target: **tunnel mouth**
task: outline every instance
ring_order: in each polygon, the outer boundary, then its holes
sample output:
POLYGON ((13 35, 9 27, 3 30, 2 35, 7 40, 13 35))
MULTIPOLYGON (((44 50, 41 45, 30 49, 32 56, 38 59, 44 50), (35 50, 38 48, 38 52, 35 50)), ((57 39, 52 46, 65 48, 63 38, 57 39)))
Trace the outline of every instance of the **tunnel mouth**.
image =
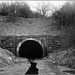
POLYGON ((43 58, 43 47, 42 46, 38 41, 34 40, 27 40, 22 43, 21 44, 18 49, 18 56, 22 58, 33 59, 38 59, 43 58))

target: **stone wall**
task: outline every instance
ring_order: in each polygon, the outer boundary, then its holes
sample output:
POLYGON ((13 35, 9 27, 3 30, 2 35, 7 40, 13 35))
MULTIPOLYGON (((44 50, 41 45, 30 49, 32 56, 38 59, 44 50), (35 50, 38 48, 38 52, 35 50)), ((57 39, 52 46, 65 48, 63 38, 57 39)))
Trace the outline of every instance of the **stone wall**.
POLYGON ((42 44, 44 47, 45 48, 46 47, 48 51, 48 52, 52 52, 58 49, 59 49, 60 46, 56 43, 58 42, 53 41, 54 37, 55 36, 43 35, 36 36, 32 35, 34 36, 2 36, 2 39, 0 41, 0 47, 4 49, 9 50, 9 51, 15 53, 13 54, 17 53, 14 51, 17 51, 17 46, 18 48, 19 43, 29 38, 34 38, 32 39, 40 40, 42 44))

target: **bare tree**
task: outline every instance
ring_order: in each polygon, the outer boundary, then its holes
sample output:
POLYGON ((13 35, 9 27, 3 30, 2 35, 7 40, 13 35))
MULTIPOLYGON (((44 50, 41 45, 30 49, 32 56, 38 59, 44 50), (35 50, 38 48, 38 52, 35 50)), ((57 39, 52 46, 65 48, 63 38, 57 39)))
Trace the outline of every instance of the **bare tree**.
POLYGON ((46 17, 48 12, 51 11, 53 11, 54 7, 52 6, 50 5, 52 4, 47 3, 47 4, 43 2, 41 3, 37 3, 37 7, 36 8, 37 12, 41 14, 43 16, 41 17, 46 17))

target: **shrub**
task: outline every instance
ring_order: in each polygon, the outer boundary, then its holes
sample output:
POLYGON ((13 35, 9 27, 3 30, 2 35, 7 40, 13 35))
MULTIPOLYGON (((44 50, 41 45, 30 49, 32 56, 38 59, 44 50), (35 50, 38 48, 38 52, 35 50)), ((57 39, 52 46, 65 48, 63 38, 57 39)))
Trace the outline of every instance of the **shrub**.
POLYGON ((53 19, 58 22, 58 26, 63 27, 61 26, 65 27, 74 26, 75 24, 75 7, 74 9, 75 5, 73 7, 70 3, 66 3, 66 4, 61 7, 63 8, 60 8, 60 10, 54 12, 52 16, 53 19))

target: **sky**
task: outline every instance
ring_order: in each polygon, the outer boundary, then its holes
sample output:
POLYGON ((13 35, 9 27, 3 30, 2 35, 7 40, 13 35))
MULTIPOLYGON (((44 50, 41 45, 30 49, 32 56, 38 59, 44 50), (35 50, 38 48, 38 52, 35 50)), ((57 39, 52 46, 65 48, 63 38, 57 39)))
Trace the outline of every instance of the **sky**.
POLYGON ((26 1, 29 5, 33 11, 36 11, 36 8, 35 8, 37 5, 37 3, 41 3, 42 5, 42 2, 46 4, 48 4, 48 3, 54 6, 55 7, 57 7, 59 9, 63 4, 67 2, 68 1, 26 1))

